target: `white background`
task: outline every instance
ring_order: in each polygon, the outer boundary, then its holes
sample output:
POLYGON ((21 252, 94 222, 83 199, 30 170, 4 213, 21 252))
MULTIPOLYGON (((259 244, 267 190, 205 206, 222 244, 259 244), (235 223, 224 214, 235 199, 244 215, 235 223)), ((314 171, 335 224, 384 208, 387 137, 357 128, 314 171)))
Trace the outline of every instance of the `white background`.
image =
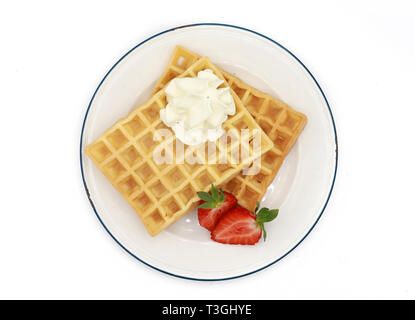
POLYGON ((204 1, 198 6, 196 1, 72 1, 0 2, 0 135, 2 144, 0 162, 0 298, 69 298, 204 299, 379 298, 415 298, 415 205, 414 170, 415 10, 409 2, 391 1, 388 5, 379 1, 340 2, 328 1, 204 1), (339 140, 339 164, 337 180, 331 200, 322 218, 310 236, 290 255, 272 267, 245 278, 222 282, 197 282, 173 278, 146 267, 124 252, 110 237, 99 223, 87 200, 81 180, 78 152, 82 120, 92 94, 105 73, 124 53, 144 39, 167 28, 196 22, 219 22, 239 25, 263 33, 284 45, 302 60, 318 80, 331 105, 337 125, 339 140))

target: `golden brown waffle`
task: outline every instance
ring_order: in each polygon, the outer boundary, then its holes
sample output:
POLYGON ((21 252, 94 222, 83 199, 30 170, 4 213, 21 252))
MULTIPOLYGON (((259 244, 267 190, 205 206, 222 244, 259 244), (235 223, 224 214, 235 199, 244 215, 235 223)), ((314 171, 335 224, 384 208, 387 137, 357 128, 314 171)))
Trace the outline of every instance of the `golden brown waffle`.
MULTIPOLYGON (((238 96, 259 125, 274 143, 274 147, 268 152, 262 155, 261 162, 261 171, 255 175, 243 175, 242 172, 237 176, 226 183, 222 186, 224 190, 233 193, 238 200, 239 204, 253 211, 257 201, 261 201, 268 187, 272 182, 287 155, 305 126, 308 118, 303 114, 296 111, 283 102, 250 86, 228 72, 221 70, 223 75, 233 90, 238 96)), ((183 72, 187 66, 201 58, 201 56, 181 46, 176 46, 166 69, 153 90, 153 94, 164 87, 170 80, 183 72)))
MULTIPOLYGON (((156 129, 167 128, 160 119, 159 111, 167 106, 165 91, 161 90, 142 105, 137 108, 126 117, 117 122, 95 141, 86 147, 85 151, 113 185, 119 191, 135 210, 151 235, 155 235, 193 209, 198 202, 197 191, 208 191, 211 184, 220 185, 225 183, 234 177, 245 167, 249 166, 256 156, 252 147, 248 146, 251 157, 244 162, 233 164, 232 158, 236 149, 243 147, 238 139, 238 146, 232 145, 225 154, 228 163, 220 164, 210 164, 204 160, 212 155, 197 155, 204 163, 190 165, 186 162, 182 164, 167 164, 157 165, 153 157, 153 151, 157 148, 171 144, 175 146, 176 140, 174 135, 159 144, 153 140, 156 129)), ((266 136, 244 106, 237 95, 231 90, 235 102, 236 112, 234 116, 228 118, 223 125, 227 128, 247 127, 252 130, 260 130, 261 138, 261 147, 260 154, 271 149, 273 145, 271 140, 266 136)), ((220 79, 224 79, 220 71, 206 58, 202 58, 188 68, 180 77, 190 76, 194 78, 200 70, 211 69, 220 79)), ((227 147, 218 142, 215 143, 217 148, 222 150, 227 147)), ((177 156, 175 150, 172 154, 165 154, 173 159, 177 156)), ((185 152, 194 152, 191 147, 185 146, 185 152)), ((225 81, 220 87, 229 87, 225 81)), ((208 143, 202 146, 207 149, 208 143)))

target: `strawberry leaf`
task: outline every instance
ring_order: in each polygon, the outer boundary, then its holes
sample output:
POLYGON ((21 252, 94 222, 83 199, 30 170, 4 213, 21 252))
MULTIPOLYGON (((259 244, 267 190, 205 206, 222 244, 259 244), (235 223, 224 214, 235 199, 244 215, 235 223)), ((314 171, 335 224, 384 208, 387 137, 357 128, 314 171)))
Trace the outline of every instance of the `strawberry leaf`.
POLYGON ((199 192, 197 193, 199 197, 199 198, 203 200, 208 202, 212 202, 212 200, 213 200, 211 195, 209 193, 205 192, 199 192))
POLYGON ((212 183, 211 188, 211 194, 214 201, 218 202, 219 200, 219 195, 218 191, 212 183))
POLYGON ((219 189, 220 193, 219 201, 222 202, 226 201, 225 200, 225 196, 223 191, 220 187, 219 189))
POLYGON ((259 202, 257 202, 257 206, 255 210, 256 216, 256 223, 258 227, 262 230, 263 234, 264 241, 266 240, 267 234, 265 230, 264 224, 265 222, 269 222, 273 220, 278 216, 279 210, 280 209, 276 209, 270 210, 267 208, 263 208, 258 211, 260 212, 257 212, 259 208, 259 202))
POLYGON ((205 192, 199 192, 197 193, 200 199, 206 202, 202 204, 198 207, 204 209, 209 209, 216 208, 220 206, 224 203, 225 199, 225 195, 224 195, 222 190, 220 188, 220 194, 213 184, 211 186, 211 193, 205 192))
POLYGON ((206 202, 198 206, 198 208, 205 209, 211 209, 216 207, 215 203, 210 202, 206 202))
POLYGON ((278 215, 279 210, 278 209, 270 210, 267 208, 263 208, 258 212, 257 217, 257 221, 261 222, 262 223, 269 222, 275 219, 278 215))

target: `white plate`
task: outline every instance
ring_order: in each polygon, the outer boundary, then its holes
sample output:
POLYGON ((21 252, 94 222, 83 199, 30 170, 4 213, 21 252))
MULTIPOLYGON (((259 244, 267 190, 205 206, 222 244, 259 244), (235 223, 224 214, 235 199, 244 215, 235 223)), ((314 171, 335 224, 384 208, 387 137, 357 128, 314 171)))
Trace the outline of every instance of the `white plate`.
POLYGON ((175 276, 200 280, 218 280, 239 277, 258 271, 278 261, 290 252, 302 241, 315 225, 325 208, 334 183, 337 164, 337 143, 334 123, 329 106, 321 89, 312 75, 300 61, 286 49, 274 41, 255 32, 234 26, 214 24, 198 24, 168 30, 149 38, 132 49, 115 64, 103 79, 92 98, 86 113, 81 136, 81 167, 84 184, 95 213, 108 232, 123 248, 140 261, 158 270, 175 276), (308 123, 267 192, 261 205, 280 209, 279 217, 267 226, 268 239, 254 246, 236 246, 219 244, 210 240, 209 233, 198 225, 196 211, 192 212, 154 238, 149 235, 134 211, 94 165, 90 159, 84 155, 83 148, 101 135, 103 131, 149 97, 152 88, 165 67, 173 48, 177 43, 210 58, 214 63, 256 87, 281 99, 308 116, 308 123))

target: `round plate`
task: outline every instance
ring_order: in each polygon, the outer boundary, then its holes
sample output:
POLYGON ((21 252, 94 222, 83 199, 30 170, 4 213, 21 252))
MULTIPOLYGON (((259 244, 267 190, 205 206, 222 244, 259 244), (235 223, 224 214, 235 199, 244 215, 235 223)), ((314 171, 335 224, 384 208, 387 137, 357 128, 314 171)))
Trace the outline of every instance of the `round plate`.
POLYGON ((98 218, 108 232, 120 246, 140 261, 153 268, 171 275, 195 280, 223 280, 247 275, 260 270, 278 261, 294 249, 308 234, 319 219, 328 201, 334 183, 337 165, 337 142, 334 122, 327 100, 315 79, 303 64, 291 53, 275 41, 253 31, 234 26, 218 24, 198 24, 176 28, 162 32, 140 43, 121 58, 110 70, 99 85, 92 98, 86 113, 81 135, 80 152, 82 176, 87 194, 98 218), (83 148, 97 138, 118 119, 125 116, 138 105, 148 99, 152 88, 166 66, 173 49, 178 44, 210 58, 212 62, 239 77, 255 87, 281 99, 308 117, 308 123, 267 192, 261 206, 280 209, 280 214, 274 222, 267 224, 267 242, 260 241, 256 246, 236 246, 219 244, 210 240, 209 232, 198 225, 196 209, 155 237, 150 236, 134 211, 84 153, 83 148))

